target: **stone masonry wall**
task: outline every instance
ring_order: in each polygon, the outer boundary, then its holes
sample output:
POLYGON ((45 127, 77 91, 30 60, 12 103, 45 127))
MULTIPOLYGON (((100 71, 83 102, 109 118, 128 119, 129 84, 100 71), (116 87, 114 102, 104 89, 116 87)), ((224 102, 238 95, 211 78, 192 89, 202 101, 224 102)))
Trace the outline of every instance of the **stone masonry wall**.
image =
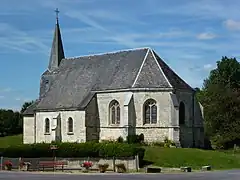
POLYGON ((36 115, 36 142, 39 143, 43 142, 48 143, 55 140, 55 132, 51 130, 56 124, 56 120, 53 118, 56 118, 59 114, 60 112, 61 118, 61 130, 62 142, 85 142, 86 140, 85 116, 85 111, 61 111, 59 112, 37 112, 36 115), (73 120, 73 132, 72 134, 68 134, 68 119, 70 116, 73 120), (49 117, 50 123, 50 134, 45 134, 45 119, 49 117))
POLYGON ((117 93, 105 93, 97 94, 97 98, 99 111, 100 125, 101 128, 100 133, 100 139, 117 139, 119 136, 126 137, 128 132, 126 126, 131 125, 135 126, 135 133, 138 134, 143 133, 145 137, 145 141, 151 142, 154 141, 163 141, 165 137, 171 138, 173 137, 173 133, 171 125, 171 110, 170 103, 171 101, 170 96, 170 92, 133 92, 133 98, 129 102, 128 108, 128 112, 124 107, 124 103, 130 92, 119 92, 117 93), (150 99, 150 98, 155 100, 157 103, 157 124, 147 125, 143 125, 143 106, 146 100, 150 99), (120 120, 121 122, 119 126, 109 124, 109 103, 113 100, 117 100, 120 104, 121 111, 121 115, 120 120), (123 113, 127 113, 127 117, 126 114, 123 113))
POLYGON ((34 127, 35 126, 34 123, 35 119, 34 121, 34 116, 24 116, 23 121, 23 143, 25 144, 29 144, 34 143, 34 138, 35 134, 34 127))

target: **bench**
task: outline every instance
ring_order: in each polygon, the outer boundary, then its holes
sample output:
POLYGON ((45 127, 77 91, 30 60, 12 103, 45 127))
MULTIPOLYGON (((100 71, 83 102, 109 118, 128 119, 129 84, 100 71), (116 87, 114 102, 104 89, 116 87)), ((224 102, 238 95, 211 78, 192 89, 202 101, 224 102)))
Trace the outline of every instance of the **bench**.
POLYGON ((159 167, 146 167, 146 173, 161 173, 161 168, 159 167))
POLYGON ((180 168, 182 172, 191 172, 192 170, 192 168, 190 167, 182 167, 180 168))
POLYGON ((63 170, 61 171, 64 171, 64 166, 68 164, 67 163, 63 161, 39 161, 39 165, 38 163, 39 169, 42 168, 44 172, 44 169, 49 168, 53 168, 54 171, 57 167, 59 167, 63 170))
POLYGON ((211 166, 202 166, 202 171, 211 171, 211 166))

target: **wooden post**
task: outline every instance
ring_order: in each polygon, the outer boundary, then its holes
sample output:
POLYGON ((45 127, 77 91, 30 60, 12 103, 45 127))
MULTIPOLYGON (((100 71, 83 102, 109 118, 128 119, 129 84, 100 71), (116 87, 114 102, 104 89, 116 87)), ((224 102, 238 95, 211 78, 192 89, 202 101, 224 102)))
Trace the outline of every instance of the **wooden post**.
POLYGON ((1 170, 3 170, 3 166, 2 168, 3 164, 3 157, 1 156, 0 160, 0 164, 1 168, 0 166, 1 170))
POLYGON ((135 157, 135 162, 137 173, 139 170, 139 156, 137 154, 135 157))
POLYGON ((115 161, 115 157, 113 157, 113 171, 116 172, 116 168, 115 165, 116 167, 115 161))
POLYGON ((19 157, 19 161, 18 165, 19 163, 18 168, 20 172, 21 169, 20 164, 22 160, 22 159, 23 158, 19 157))

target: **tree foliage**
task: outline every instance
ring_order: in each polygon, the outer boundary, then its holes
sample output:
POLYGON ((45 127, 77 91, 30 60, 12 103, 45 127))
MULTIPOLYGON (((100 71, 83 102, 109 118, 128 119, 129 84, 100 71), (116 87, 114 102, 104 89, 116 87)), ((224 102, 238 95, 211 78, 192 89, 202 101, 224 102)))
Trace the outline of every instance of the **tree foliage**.
POLYGON ((22 107, 20 112, 11 110, 9 109, 0 109, 0 136, 4 136, 18 134, 22 133, 23 129, 23 121, 22 112, 24 112, 28 106, 32 104, 34 102, 32 101, 30 102, 25 102, 22 107))
POLYGON ((218 60, 216 69, 212 70, 209 75, 207 79, 204 81, 203 88, 197 92, 197 97, 199 101, 203 104, 204 108, 205 123, 206 135, 211 137, 212 141, 217 147, 222 148, 229 148, 236 144, 240 144, 240 81, 240 65, 238 61, 234 58, 222 57, 221 61, 218 60))
POLYGON ((28 107, 35 102, 33 101, 28 101, 30 102, 26 102, 23 104, 20 112, 23 113, 27 108, 28 107))

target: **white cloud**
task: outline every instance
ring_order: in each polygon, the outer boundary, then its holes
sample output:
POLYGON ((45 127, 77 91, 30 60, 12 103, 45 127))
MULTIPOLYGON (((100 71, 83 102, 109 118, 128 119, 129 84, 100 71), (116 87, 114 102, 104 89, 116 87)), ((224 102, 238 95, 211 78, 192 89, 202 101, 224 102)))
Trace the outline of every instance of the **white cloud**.
POLYGON ((11 92, 12 90, 12 88, 11 88, 7 87, 9 88, 4 88, 0 89, 0 92, 11 92))
POLYGON ((0 23, 0 40, 1 42, 0 47, 0 51, 5 50, 11 50, 18 51, 22 53, 42 52, 43 53, 47 52, 49 47, 43 43, 44 41, 45 40, 41 37, 36 37, 40 35, 39 34, 31 35, 29 33, 22 31, 15 27, 9 24, 5 23, 0 23))
POLYGON ((230 30, 240 30, 240 21, 236 21, 231 19, 229 19, 225 21, 224 24, 225 27, 230 30))
POLYGON ((216 38, 216 34, 208 32, 204 32, 206 33, 201 33, 197 35, 197 39, 204 40, 208 40, 216 38))
POLYGON ((21 101, 23 99, 19 98, 15 98, 16 101, 21 101))
POLYGON ((208 70, 213 69, 213 65, 211 64, 205 64, 203 67, 204 70, 208 70))
POLYGON ((2 99, 6 97, 2 95, 1 96, 0 94, 0 99, 2 99))

